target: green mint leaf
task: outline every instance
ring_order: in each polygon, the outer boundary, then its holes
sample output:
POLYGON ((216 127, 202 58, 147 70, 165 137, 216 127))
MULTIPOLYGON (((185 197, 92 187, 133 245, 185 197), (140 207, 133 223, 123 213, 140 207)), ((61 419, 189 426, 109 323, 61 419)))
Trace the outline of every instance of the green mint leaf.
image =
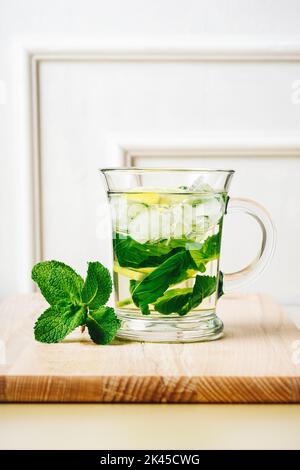
POLYGON ((129 288, 130 294, 132 294, 138 283, 139 282, 133 279, 130 280, 129 288))
POLYGON ((32 270, 32 278, 38 285, 43 295, 50 305, 55 305, 62 301, 68 301, 73 304, 77 304, 81 302, 81 292, 83 285, 83 279, 70 267, 61 262, 56 261, 51 261, 41 262, 35 265, 32 270))
POLYGON ((200 244, 193 244, 189 245, 190 253, 193 260, 196 266, 200 272, 205 272, 205 265, 209 262, 219 258, 220 252, 221 234, 220 229, 218 233, 207 238, 202 245, 198 246, 200 244))
POLYGON ((219 256, 220 248, 220 236, 217 234, 207 238, 204 243, 196 242, 187 238, 174 239, 168 240, 164 239, 154 242, 140 243, 136 241, 129 236, 116 232, 114 236, 114 249, 118 263, 122 267, 132 268, 153 267, 159 266, 170 257, 179 252, 186 250, 190 251, 194 262, 194 266, 201 272, 205 272, 205 264, 219 256))
POLYGON ((154 304, 155 310, 163 314, 181 313, 182 309, 187 303, 190 298, 193 288, 178 288, 176 289, 171 289, 165 292, 163 296, 158 299, 154 304))
POLYGON ((35 324, 34 330, 35 340, 45 343, 56 343, 61 341, 77 327, 85 323, 86 316, 86 312, 85 308, 68 304, 55 305, 49 308, 40 316, 35 324))
POLYGON ((191 262, 191 259, 188 251, 182 251, 169 258, 157 268, 145 277, 141 282, 137 284, 132 293, 132 299, 137 306, 141 308, 143 314, 149 314, 148 304, 155 302, 165 291, 169 286, 178 282, 181 282, 183 273, 187 270, 191 262))
POLYGON ((228 206, 230 198, 228 195, 225 195, 224 198, 225 198, 225 202, 224 215, 228 214, 227 213, 228 206))
POLYGON ((114 339, 115 335, 121 324, 120 320, 117 317, 113 308, 109 307, 102 306, 97 309, 88 313, 86 324, 91 338, 96 344, 109 344, 114 339))
POLYGON ((125 267, 137 268, 146 267, 153 267, 158 266, 169 257, 179 251, 178 249, 184 249, 186 242, 181 241, 181 243, 173 244, 172 241, 162 240, 158 242, 150 242, 141 244, 130 237, 119 233, 115 233, 113 243, 116 257, 120 266, 125 267))
POLYGON ((148 303, 140 301, 139 306, 140 309, 142 314, 145 315, 150 315, 150 309, 148 303))
POLYGON ((203 259, 207 262, 206 260, 210 260, 218 258, 220 251, 221 236, 221 232, 219 229, 218 233, 211 236, 206 239, 203 244, 201 248, 201 252, 203 259))
POLYGON ((193 291, 186 305, 182 308, 181 315, 185 315, 191 310, 195 308, 200 305, 203 300, 211 295, 215 292, 217 288, 216 277, 208 276, 203 276, 197 275, 193 289, 193 291))
POLYGON ((224 276, 222 272, 220 270, 219 275, 218 292, 218 298, 220 298, 223 294, 224 296, 223 284, 224 276))
POLYGON ((192 244, 193 244, 199 248, 201 248, 202 244, 195 242, 194 241, 187 238, 178 238, 174 239, 171 239, 167 241, 162 242, 165 243, 173 249, 178 248, 182 248, 189 249, 189 245, 192 244))
POLYGON ((111 276, 107 268, 106 268, 99 262, 88 262, 88 268, 87 277, 82 290, 82 301, 89 306, 89 309, 92 310, 96 309, 102 305, 106 304, 110 296, 112 289, 112 283, 111 276))
POLYGON ((161 313, 166 314, 177 313, 181 315, 184 315, 194 308, 198 306, 204 299, 212 294, 216 291, 216 277, 202 276, 197 275, 195 281, 194 288, 184 288, 172 289, 168 291, 154 303, 155 310, 161 313))

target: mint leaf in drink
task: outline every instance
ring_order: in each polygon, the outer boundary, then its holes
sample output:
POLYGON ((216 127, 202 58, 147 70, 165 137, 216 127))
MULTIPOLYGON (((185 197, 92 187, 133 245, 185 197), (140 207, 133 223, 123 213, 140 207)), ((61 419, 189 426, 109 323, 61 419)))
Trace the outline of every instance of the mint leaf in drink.
POLYGON ((225 216, 227 214, 228 206, 230 198, 228 195, 224 194, 224 204, 225 202, 224 212, 225 216))
POLYGON ((87 277, 84 284, 82 291, 82 301, 89 306, 89 309, 92 310, 96 309, 102 305, 106 304, 110 296, 112 289, 112 282, 110 274, 107 268, 104 267, 101 263, 97 262, 88 262, 88 268, 87 277))
POLYGON ((178 288, 176 289, 171 289, 165 292, 163 296, 158 299, 154 304, 155 310, 162 314, 181 313, 182 309, 187 303, 190 298, 191 294, 193 290, 192 288, 178 288))
POLYGON ((125 267, 130 267, 135 268, 157 266, 161 264, 166 258, 168 254, 172 251, 172 247, 167 245, 166 243, 140 243, 136 241, 128 235, 126 236, 116 232, 114 236, 113 244, 116 257, 120 266, 125 267))
POLYGON ((181 288, 168 290, 167 292, 154 303, 155 310, 161 313, 166 314, 177 313, 181 315, 185 315, 191 310, 199 305, 207 297, 214 293, 216 289, 216 278, 214 277, 197 275, 195 281, 194 288, 181 288))
POLYGON ((204 242, 201 248, 201 252, 203 259, 207 262, 212 260, 218 258, 218 257, 220 253, 221 233, 219 229, 218 233, 207 238, 204 242))
POLYGON ((52 260, 54 261, 49 261, 41 262, 35 265, 32 270, 32 278, 38 285, 43 295, 50 305, 54 305, 61 301, 68 301, 75 305, 81 302, 81 292, 83 285, 83 280, 72 268, 61 262, 52 260))
POLYGON ((192 293, 186 304, 182 309, 180 313, 181 315, 185 315, 191 310, 195 308, 202 303, 203 300, 211 295, 215 292, 217 287, 216 280, 216 276, 203 276, 197 275, 196 278, 192 293))
POLYGON ((138 269, 144 267, 154 267, 158 266, 178 252, 186 250, 190 251, 194 264, 198 271, 205 272, 205 264, 219 256, 220 248, 220 235, 214 235, 207 238, 204 243, 199 243, 187 238, 169 239, 171 240, 164 239, 154 242, 139 243, 128 235, 124 235, 116 232, 114 240, 114 249, 116 257, 120 266, 125 267, 138 269))
POLYGON ((132 294, 138 283, 139 282, 133 279, 131 279, 130 282, 129 286, 129 290, 130 294, 132 294))
POLYGON ((224 281, 224 276, 222 272, 220 270, 219 274, 218 291, 218 298, 220 298, 223 294, 224 296, 223 283, 224 285, 223 279, 224 281))
POLYGON ((88 314, 86 323, 91 338, 95 343, 100 344, 108 344, 114 339, 115 335, 121 324, 115 313, 113 308, 105 306, 100 306, 97 310, 91 311, 88 314))
POLYGON ((178 248, 184 248, 188 250, 191 244, 194 246, 194 249, 201 249, 202 244, 194 241, 188 238, 182 237, 184 238, 176 238, 168 240, 165 240, 159 243, 164 243, 168 245, 169 247, 173 249, 178 248))
POLYGON ((37 341, 45 343, 56 343, 61 341, 76 328, 84 324, 86 317, 86 309, 83 307, 65 304, 66 305, 58 305, 48 308, 38 319, 34 327, 34 334, 37 341))
POLYGON ((214 260, 218 258, 220 254, 220 249, 221 237, 220 230, 218 233, 207 238, 202 245, 200 249, 198 249, 198 246, 194 244, 189 245, 190 249, 190 253, 193 260, 196 266, 200 272, 205 272, 205 265, 209 262, 214 260))
POLYGON ((209 262, 219 257, 220 251, 220 234, 213 235, 209 237, 202 243, 196 242, 189 238, 163 239, 153 242, 141 243, 137 242, 129 236, 126 236, 116 233, 114 245, 116 256, 119 262, 120 266, 133 268, 154 267, 161 265, 167 259, 179 252, 185 250, 190 251, 195 267, 201 272, 205 271, 205 265, 209 262))
POLYGON ((165 291, 169 286, 182 280, 182 273, 187 270, 191 262, 189 251, 182 251, 169 258, 153 271, 144 278, 141 282, 137 284, 132 293, 132 298, 135 304, 141 309, 143 314, 150 314, 148 305, 156 301, 165 291))

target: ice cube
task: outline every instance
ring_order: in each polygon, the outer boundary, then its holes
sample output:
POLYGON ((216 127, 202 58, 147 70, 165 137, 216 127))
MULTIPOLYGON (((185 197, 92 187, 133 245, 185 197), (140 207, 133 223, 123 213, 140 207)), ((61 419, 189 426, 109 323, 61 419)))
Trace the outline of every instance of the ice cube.
POLYGON ((212 198, 205 199, 198 204, 194 205, 195 213, 195 221, 197 225, 204 227, 208 224, 208 226, 213 226, 217 224, 221 218, 223 214, 224 206, 223 202, 216 197, 210 197, 212 198))
POLYGON ((171 234, 171 212, 167 209, 163 209, 158 206, 153 206, 148 208, 147 208, 141 212, 133 219, 129 221, 129 225, 128 227, 130 236, 135 240, 141 243, 144 243, 148 241, 156 241, 160 239, 166 239, 170 238, 171 234))
POLYGON ((192 216, 192 206, 188 204, 179 204, 173 206, 171 210, 172 216, 172 221, 171 232, 173 238, 179 238, 186 237, 192 230, 193 219, 192 216))
POLYGON ((150 238, 150 217, 148 208, 141 212, 134 218, 130 220, 128 226, 128 230, 129 234, 132 238, 140 243, 146 243, 150 238))
POLYGON ((111 203, 112 221, 114 230, 120 232, 126 232, 128 227, 128 215, 127 217, 128 206, 127 202, 124 198, 120 197, 112 197, 110 201, 111 203))

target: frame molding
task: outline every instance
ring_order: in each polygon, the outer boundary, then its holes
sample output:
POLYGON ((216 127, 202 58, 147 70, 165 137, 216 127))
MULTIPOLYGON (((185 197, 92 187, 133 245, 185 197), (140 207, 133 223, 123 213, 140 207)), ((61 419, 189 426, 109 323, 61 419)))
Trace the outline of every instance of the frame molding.
MULTIPOLYGON (((32 291, 32 284, 28 277, 32 265, 43 258, 43 222, 42 218, 43 190, 41 176, 40 87, 40 64, 46 61, 125 62, 253 62, 261 63, 270 62, 281 63, 300 62, 300 38, 293 42, 287 42, 274 38, 258 42, 236 37, 222 42, 214 38, 198 39, 175 38, 170 42, 160 38, 150 43, 133 37, 125 42, 122 38, 101 41, 96 44, 94 39, 77 42, 78 38, 68 42, 38 41, 18 40, 15 45, 15 65, 14 70, 16 94, 15 104, 16 124, 16 133, 19 137, 16 152, 22 175, 20 186, 19 228, 24 237, 22 245, 22 266, 20 270, 20 286, 23 291, 32 291), (23 254, 25 245, 28 251, 23 254)), ((108 137, 107 147, 112 165, 134 165, 135 159, 139 154, 150 158, 160 155, 180 155, 199 156, 203 155, 222 156, 249 156, 278 157, 284 155, 300 158, 300 137, 283 135, 279 138, 277 135, 261 136, 250 134, 238 137, 226 134, 222 135, 216 135, 150 135, 140 136, 112 134, 108 137)))
POLYGON ((199 136, 192 134, 166 134, 162 135, 153 133, 144 135, 111 133, 107 140, 107 152, 113 165, 134 166, 134 162, 136 158, 142 156, 146 158, 159 158, 160 156, 171 157, 187 157, 195 158, 203 156, 220 157, 232 156, 237 158, 253 156, 266 158, 282 158, 283 155, 287 157, 300 157, 300 139, 269 136, 262 138, 261 136, 250 134, 236 136, 227 134, 223 136, 219 134, 206 134, 199 136))

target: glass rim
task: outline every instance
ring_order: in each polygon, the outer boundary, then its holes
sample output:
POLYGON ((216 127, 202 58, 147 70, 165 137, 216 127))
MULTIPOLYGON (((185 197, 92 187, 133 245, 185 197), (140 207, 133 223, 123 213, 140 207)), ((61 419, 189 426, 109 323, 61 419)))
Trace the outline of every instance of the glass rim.
POLYGON ((203 168, 176 168, 172 167, 168 168, 169 167, 159 168, 155 167, 151 168, 133 167, 111 167, 109 168, 101 168, 97 169, 102 173, 115 172, 119 171, 122 172, 143 172, 147 173, 168 172, 185 172, 208 173, 226 173, 231 174, 235 173, 235 170, 229 169, 225 169, 203 168))

